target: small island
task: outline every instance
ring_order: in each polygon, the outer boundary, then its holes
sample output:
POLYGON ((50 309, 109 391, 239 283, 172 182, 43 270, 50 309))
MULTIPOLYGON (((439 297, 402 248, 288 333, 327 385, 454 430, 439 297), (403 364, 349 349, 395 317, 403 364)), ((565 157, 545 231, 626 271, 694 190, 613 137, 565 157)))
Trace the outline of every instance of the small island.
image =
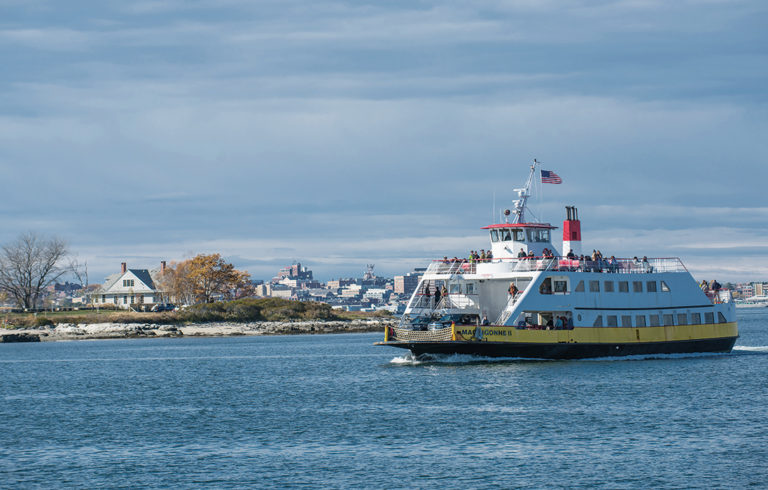
POLYGON ((397 319, 386 312, 350 312, 335 310, 325 303, 292 301, 276 298, 248 298, 233 301, 196 304, 176 311, 152 312, 138 312, 110 309, 84 310, 38 313, 13 313, 3 316, 4 327, 0 332, 0 342, 27 342, 65 340, 199 336, 277 335, 378 332, 395 323, 397 319))

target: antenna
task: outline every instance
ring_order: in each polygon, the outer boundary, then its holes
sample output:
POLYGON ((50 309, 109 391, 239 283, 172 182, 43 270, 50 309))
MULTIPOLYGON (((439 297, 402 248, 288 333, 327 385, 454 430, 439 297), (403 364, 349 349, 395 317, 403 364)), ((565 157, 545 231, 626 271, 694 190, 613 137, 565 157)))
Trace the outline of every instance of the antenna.
POLYGON ((530 173, 526 183, 525 187, 521 188, 513 189, 518 195, 518 199, 514 201, 514 210, 513 212, 514 216, 513 223, 524 223, 524 212, 526 208, 527 201, 530 196, 530 190, 535 172, 536 168, 541 163, 534 159, 534 163, 530 168, 530 173))

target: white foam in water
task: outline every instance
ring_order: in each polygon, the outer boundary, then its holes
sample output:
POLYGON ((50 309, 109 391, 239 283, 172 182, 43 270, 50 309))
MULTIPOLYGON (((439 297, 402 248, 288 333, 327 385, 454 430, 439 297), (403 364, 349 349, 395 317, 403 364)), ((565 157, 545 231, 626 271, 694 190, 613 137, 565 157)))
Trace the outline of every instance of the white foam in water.
POLYGON ((410 352, 403 356, 394 358, 390 361, 392 364, 403 365, 440 364, 459 364, 482 363, 506 362, 513 361, 548 361, 545 359, 538 359, 514 357, 488 357, 465 354, 426 354, 419 356, 415 356, 410 352))
POLYGON ((768 353, 768 346, 734 346, 733 350, 736 351, 752 352, 763 353, 768 353))

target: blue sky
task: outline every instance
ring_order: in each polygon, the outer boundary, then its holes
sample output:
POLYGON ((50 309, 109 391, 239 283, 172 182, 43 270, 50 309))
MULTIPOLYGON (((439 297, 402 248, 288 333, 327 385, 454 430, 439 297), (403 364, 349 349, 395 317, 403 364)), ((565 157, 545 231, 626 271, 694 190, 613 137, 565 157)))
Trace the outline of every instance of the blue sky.
POLYGON ((279 266, 299 259, 323 279, 359 274, 371 262, 383 276, 403 273, 435 257, 460 255, 488 244, 481 227, 492 221, 492 205, 509 205, 534 156, 561 176, 565 184, 544 186, 532 209, 544 220, 560 224, 566 203, 579 206, 585 247, 618 256, 680 256, 697 278, 768 279, 768 33, 768 4, 761 1, 430 1, 387 2, 198 0, 37 2, 0 0, 0 137, 1 241, 8 241, 27 229, 65 237, 81 260, 87 260, 95 283, 127 261, 131 267, 147 267, 199 253, 220 252, 256 278, 270 278, 279 266))

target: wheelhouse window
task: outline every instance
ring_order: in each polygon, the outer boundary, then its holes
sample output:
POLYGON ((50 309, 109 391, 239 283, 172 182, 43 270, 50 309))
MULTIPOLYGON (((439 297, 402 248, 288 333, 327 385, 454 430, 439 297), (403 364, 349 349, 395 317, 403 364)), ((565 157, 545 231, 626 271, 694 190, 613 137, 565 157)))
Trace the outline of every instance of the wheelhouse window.
POLYGON ((581 282, 580 280, 575 289, 576 292, 584 292, 585 290, 584 281, 582 280, 581 282))
POLYGON ((494 242, 498 242, 499 240, 499 234, 498 230, 491 230, 490 233, 491 241, 494 242))
POLYGON ((567 293, 567 281, 561 280, 555 280, 554 283, 554 292, 557 293, 567 293))
POLYGON ((723 314, 720 312, 718 312, 718 322, 721 323, 727 323, 727 321, 723 314))
POLYGON ((628 285, 628 281, 619 281, 619 292, 624 293, 628 293, 629 290, 628 285))
POLYGON ((667 285, 665 281, 660 281, 660 285, 662 293, 663 292, 669 292, 670 290, 669 286, 667 285))
POLYGON ((511 231, 507 229, 499 231, 499 234, 501 241, 510 241, 512 240, 511 231))
POLYGON ((647 292, 657 292, 657 286, 656 281, 647 281, 647 292))
POLYGON ((520 229, 515 229, 513 231, 512 229, 514 241, 523 242, 525 241, 525 235, 524 230, 520 229))
POLYGON ((550 229, 528 229, 527 232, 529 242, 550 242, 550 229))

